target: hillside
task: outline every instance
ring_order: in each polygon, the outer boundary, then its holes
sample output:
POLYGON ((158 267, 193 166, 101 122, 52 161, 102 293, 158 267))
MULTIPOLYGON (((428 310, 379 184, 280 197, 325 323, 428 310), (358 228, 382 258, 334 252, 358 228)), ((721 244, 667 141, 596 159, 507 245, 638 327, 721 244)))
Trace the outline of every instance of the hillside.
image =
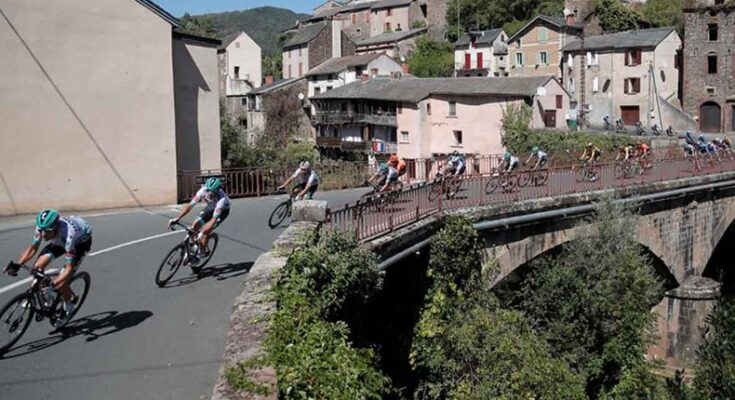
POLYGON ((297 20, 305 18, 307 14, 298 14, 286 9, 273 7, 260 7, 247 10, 208 14, 196 16, 195 18, 208 18, 216 31, 216 36, 220 38, 235 32, 244 31, 260 45, 264 55, 279 53, 278 39, 282 31, 293 26, 297 20))

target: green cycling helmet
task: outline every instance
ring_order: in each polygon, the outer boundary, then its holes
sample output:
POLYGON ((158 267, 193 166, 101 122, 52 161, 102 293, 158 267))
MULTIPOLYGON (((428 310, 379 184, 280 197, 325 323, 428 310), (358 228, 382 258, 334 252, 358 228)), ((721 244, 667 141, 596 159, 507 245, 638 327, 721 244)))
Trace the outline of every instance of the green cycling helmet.
POLYGON ((510 152, 505 152, 503 156, 503 159, 506 161, 510 160, 511 156, 510 152))
POLYGON ((218 178, 209 178, 206 182, 206 189, 211 192, 217 191, 217 190, 221 188, 222 184, 221 180, 218 178))
POLYGON ((531 150, 532 155, 533 154, 537 154, 539 151, 539 147, 537 146, 533 146, 531 150))
POLYGON ((387 172, 388 170, 388 164, 386 163, 381 163, 379 166, 379 170, 382 172, 387 172))
POLYGON ((37 214, 36 219, 36 225, 38 229, 42 230, 46 230, 51 229, 55 226, 59 219, 59 214, 57 210, 51 209, 46 209, 37 214))

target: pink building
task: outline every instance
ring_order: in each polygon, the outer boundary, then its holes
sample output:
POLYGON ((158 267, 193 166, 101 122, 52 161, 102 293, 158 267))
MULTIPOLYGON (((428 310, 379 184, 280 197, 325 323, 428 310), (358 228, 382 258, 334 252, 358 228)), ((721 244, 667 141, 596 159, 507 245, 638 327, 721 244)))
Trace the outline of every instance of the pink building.
POLYGON ((385 138, 395 137, 398 156, 410 159, 428 158, 457 151, 466 154, 496 154, 504 151, 501 141, 503 112, 506 106, 525 103, 533 107, 533 118, 531 124, 533 128, 565 128, 564 117, 569 109, 569 95, 554 77, 548 76, 488 78, 450 78, 428 79, 411 78, 395 79, 374 79, 350 84, 311 98, 316 110, 313 120, 320 125, 317 136, 328 136, 344 130, 341 121, 364 128, 359 140, 367 142, 375 139, 371 132, 390 132, 385 138), (347 117, 339 119, 321 120, 320 115, 327 111, 332 114, 336 110, 341 110, 347 117), (346 115, 359 110, 359 121, 346 115))

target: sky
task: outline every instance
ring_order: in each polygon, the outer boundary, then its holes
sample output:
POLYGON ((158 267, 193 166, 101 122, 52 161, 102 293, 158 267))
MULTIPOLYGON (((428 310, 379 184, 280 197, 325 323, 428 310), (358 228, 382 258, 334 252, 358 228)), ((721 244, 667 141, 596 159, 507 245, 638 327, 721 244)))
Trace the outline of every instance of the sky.
POLYGON ((271 6, 289 9, 298 13, 311 13, 314 7, 322 3, 324 0, 153 0, 159 5, 173 15, 178 17, 187 12, 193 15, 215 12, 241 10, 265 6, 271 6))

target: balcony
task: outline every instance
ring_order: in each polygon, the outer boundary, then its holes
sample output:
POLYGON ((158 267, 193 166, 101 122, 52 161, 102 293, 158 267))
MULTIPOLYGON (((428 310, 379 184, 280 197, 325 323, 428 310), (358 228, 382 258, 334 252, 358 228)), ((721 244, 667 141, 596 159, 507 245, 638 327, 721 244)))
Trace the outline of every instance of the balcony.
POLYGON ((465 63, 461 62, 455 62, 455 70, 458 71, 485 71, 489 69, 489 67, 485 66, 479 68, 478 69, 477 64, 473 63, 469 65, 465 63))
POLYGON ((363 152, 367 152, 371 151, 383 154, 395 154, 397 151, 397 143, 393 142, 375 141, 348 141, 338 137, 316 137, 316 145, 319 147, 340 149, 344 151, 363 152))
POLYGON ((228 79, 229 84, 227 88, 226 95, 229 96, 243 96, 253 90, 252 84, 248 80, 242 79, 228 79))
POLYGON ((374 113, 370 114, 362 113, 336 111, 329 111, 325 112, 321 111, 311 117, 312 124, 329 125, 366 124, 397 127, 396 114, 391 112, 386 112, 378 114, 374 113))

